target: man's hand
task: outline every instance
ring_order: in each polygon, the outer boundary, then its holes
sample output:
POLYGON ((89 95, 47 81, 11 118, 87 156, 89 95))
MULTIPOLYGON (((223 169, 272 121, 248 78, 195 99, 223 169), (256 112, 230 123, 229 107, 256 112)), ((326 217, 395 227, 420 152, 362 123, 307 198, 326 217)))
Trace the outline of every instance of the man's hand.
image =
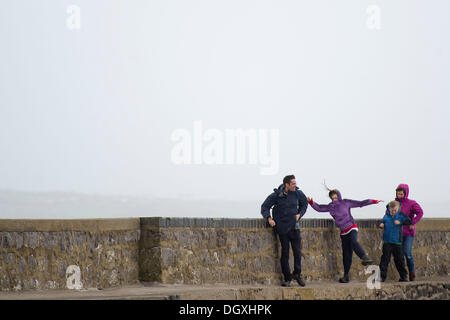
POLYGON ((394 220, 394 224, 399 225, 402 223, 398 220, 394 220))
POLYGON ((276 224, 274 220, 270 217, 269 216, 268 221, 269 225, 273 228, 276 224))
POLYGON ((380 223, 379 227, 382 228, 384 228, 384 224, 382 223, 380 223))
POLYGON ((297 214, 296 216, 296 220, 297 222, 300 218, 300 214, 297 214))
POLYGON ((412 231, 414 229, 414 225, 410 225, 409 227, 412 231))

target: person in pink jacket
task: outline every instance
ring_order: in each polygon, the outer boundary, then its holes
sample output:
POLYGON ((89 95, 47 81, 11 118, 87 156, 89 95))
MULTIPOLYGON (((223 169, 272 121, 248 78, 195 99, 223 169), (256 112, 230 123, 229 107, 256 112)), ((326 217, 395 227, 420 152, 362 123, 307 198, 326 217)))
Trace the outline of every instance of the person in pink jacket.
POLYGON ((419 222, 423 215, 423 211, 421 207, 417 202, 413 200, 408 198, 409 194, 409 186, 406 184, 399 184, 396 190, 396 199, 394 200, 401 202, 401 210, 412 220, 412 225, 404 226, 403 229, 403 239, 402 244, 404 255, 405 255, 409 272, 409 281, 415 281, 415 276, 414 259, 412 253, 412 248, 415 235, 415 226, 417 222, 419 222))

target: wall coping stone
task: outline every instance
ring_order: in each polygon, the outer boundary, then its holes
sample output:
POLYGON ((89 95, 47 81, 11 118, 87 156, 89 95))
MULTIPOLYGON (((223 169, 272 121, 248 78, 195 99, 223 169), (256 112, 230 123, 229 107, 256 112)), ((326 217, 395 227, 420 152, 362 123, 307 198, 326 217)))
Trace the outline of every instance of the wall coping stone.
MULTIPOLYGON (((188 227, 195 228, 242 228, 255 229, 270 228, 267 223, 261 218, 252 219, 252 218, 241 219, 233 218, 199 218, 177 217, 140 217, 141 229, 154 228, 188 227)), ((416 226, 416 231, 450 231, 450 218, 423 218, 416 226)), ((318 228, 333 229, 335 226, 333 219, 300 219, 300 228, 318 228)), ((368 228, 377 228, 382 219, 354 219, 360 229, 368 228)))
POLYGON ((7 232, 50 232, 73 231, 100 232, 103 231, 140 230, 140 222, 139 218, 108 218, 106 219, 0 219, 0 231, 7 232))
MULTIPOLYGON (((83 219, 0 219, 0 231, 7 232, 21 232, 40 231, 44 232, 77 231, 97 232, 106 231, 135 230, 153 228, 169 228, 173 227, 194 228, 230 228, 259 229, 270 228, 267 223, 261 218, 248 218, 244 219, 232 218, 207 218, 173 217, 143 217, 139 218, 83 219)), ((450 231, 450 218, 423 218, 417 225, 416 231, 450 231)), ((335 225, 333 219, 302 219, 300 222, 300 228, 307 228, 334 229, 335 225)), ((356 219, 355 221, 360 229, 369 228, 377 228, 382 219, 356 219)))

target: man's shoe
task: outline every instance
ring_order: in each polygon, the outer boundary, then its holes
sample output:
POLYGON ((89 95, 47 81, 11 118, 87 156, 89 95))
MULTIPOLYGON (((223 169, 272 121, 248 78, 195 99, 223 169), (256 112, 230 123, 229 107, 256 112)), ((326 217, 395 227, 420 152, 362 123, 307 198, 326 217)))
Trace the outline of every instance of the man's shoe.
POLYGON ((408 279, 406 278, 401 278, 400 277, 399 282, 408 282, 408 279))
POLYGON ((284 281, 281 285, 281 286, 286 287, 291 287, 291 281, 284 281))
POLYGON ((296 275, 293 275, 293 277, 297 282, 300 286, 304 287, 305 285, 305 283, 300 274, 296 275))
POLYGON ((386 280, 386 278, 381 277, 380 280, 381 282, 385 282, 386 280))
POLYGON ((366 255, 362 258, 362 265, 365 266, 370 265, 374 262, 366 255))
POLYGON ((343 277, 339 279, 339 282, 342 283, 348 283, 349 281, 349 277, 348 275, 344 275, 343 277))
POLYGON ((410 272, 409 275, 409 281, 414 281, 415 279, 415 272, 410 272))

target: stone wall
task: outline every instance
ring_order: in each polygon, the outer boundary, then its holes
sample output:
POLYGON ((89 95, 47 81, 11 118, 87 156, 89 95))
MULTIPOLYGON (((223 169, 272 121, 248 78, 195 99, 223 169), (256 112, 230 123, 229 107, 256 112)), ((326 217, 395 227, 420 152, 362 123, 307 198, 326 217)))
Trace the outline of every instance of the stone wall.
MULTIPOLYGON (((32 289, 58 289, 67 288, 68 280, 73 279, 73 270, 69 266, 79 267, 80 280, 83 288, 103 288, 133 284, 139 281, 153 281, 165 283, 194 284, 214 283, 235 284, 278 284, 282 278, 280 264, 280 246, 277 237, 262 219, 157 218, 62 220, 0 220, 0 290, 5 291, 32 289)), ((305 219, 301 221, 302 247, 302 272, 306 280, 337 280, 343 269, 340 237, 333 221, 328 219, 305 219)), ((416 262, 416 272, 418 279, 449 276, 450 219, 423 219, 418 225, 413 251, 416 262)), ((374 220, 358 220, 360 243, 377 265, 381 256, 382 231, 376 227, 380 221, 374 220)), ((351 278, 365 280, 369 276, 354 253, 351 278)), ((398 275, 392 263, 387 279, 397 279, 398 275)))
POLYGON ((233 219, 198 219, 142 218, 141 223, 142 235, 140 257, 141 279, 145 281, 160 281, 166 283, 186 283, 195 284, 220 282, 232 284, 249 283, 270 283, 270 279, 276 277, 278 264, 274 257, 277 255, 276 239, 273 234, 263 227, 262 219, 247 220, 233 219), (239 227, 245 223, 250 223, 245 227, 239 227))
MULTIPOLYGON (((281 252, 279 242, 271 229, 267 227, 262 219, 200 219, 178 218, 141 218, 142 236, 141 240, 140 263, 141 279, 145 281, 159 281, 165 283, 195 284, 210 283, 245 284, 278 284, 282 278, 279 260, 281 252)), ((341 243, 339 233, 331 219, 306 219, 301 221, 302 249, 302 273, 306 280, 337 280, 343 272, 341 243)), ((448 275, 450 236, 450 219, 423 219, 418 225, 413 251, 415 259, 417 277, 440 277, 448 275)), ((357 220, 359 231, 359 241, 370 257, 374 260, 374 264, 379 264, 382 244, 382 230, 377 228, 380 220, 357 220)), ((351 279, 365 280, 369 277, 357 256, 354 253, 351 279)), ((388 274, 388 279, 399 279, 392 260, 388 274)), ((291 253, 291 269, 293 264, 293 258, 291 253)))
POLYGON ((75 284, 81 283, 82 288, 95 287, 99 288, 130 284, 138 282, 138 240, 140 236, 139 219, 94 219, 92 220, 0 220, 0 289, 4 291, 34 289, 62 289, 67 288, 67 278, 75 284), (78 267, 80 272, 75 274, 78 267))

